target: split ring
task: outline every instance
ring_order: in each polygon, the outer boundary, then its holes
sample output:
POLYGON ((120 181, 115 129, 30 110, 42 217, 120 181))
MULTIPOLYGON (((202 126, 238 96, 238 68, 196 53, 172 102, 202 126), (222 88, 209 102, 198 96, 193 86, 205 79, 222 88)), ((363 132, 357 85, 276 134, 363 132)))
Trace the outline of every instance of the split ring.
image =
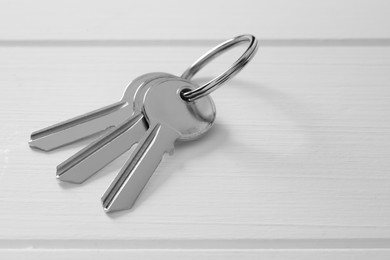
POLYGON ((223 53, 233 47, 245 42, 249 42, 249 46, 244 53, 231 67, 221 74, 215 78, 197 89, 185 92, 182 93, 182 97, 187 101, 193 101, 209 94, 215 90, 219 87, 224 83, 235 76, 253 57, 256 53, 258 46, 258 42, 256 38, 252 35, 241 35, 226 41, 215 47, 201 57, 194 63, 183 73, 181 77, 185 79, 189 80, 201 69, 210 62, 223 53))

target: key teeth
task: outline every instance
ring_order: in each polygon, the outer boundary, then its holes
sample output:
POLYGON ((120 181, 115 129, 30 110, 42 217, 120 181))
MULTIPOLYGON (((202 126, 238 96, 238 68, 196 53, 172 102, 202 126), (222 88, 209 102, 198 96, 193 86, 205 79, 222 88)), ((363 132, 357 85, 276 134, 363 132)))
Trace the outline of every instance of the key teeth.
POLYGON ((58 176, 57 174, 56 178, 61 181, 64 182, 75 184, 82 184, 83 182, 84 181, 79 181, 72 179, 68 179, 61 176, 58 176))
POLYGON ((121 200, 125 199, 120 197, 113 200, 108 201, 109 196, 107 196, 107 191, 106 191, 101 198, 101 201, 103 209, 105 213, 110 213, 118 211, 127 210, 131 209, 134 203, 134 202, 131 204, 127 203, 129 202, 126 198, 126 202, 121 201, 121 200))
POLYGON ((119 211, 128 210, 129 210, 133 207, 134 203, 130 205, 124 206, 123 205, 125 204, 121 203, 116 203, 115 201, 107 206, 105 206, 104 197, 103 198, 102 196, 101 201, 103 208, 104 212, 107 214, 119 211), (123 206, 118 206, 118 205, 122 205, 123 206))
POLYGON ((38 130, 31 133, 29 142, 28 143, 31 148, 40 150, 46 152, 48 152, 60 147, 52 147, 47 144, 47 143, 41 141, 44 141, 44 138, 40 137, 42 130, 38 130))
POLYGON ((174 153, 175 149, 174 144, 169 143, 165 144, 169 146, 166 148, 164 149, 166 149, 164 154, 162 156, 161 161, 166 153, 170 155, 168 156, 172 156, 174 153))
POLYGON ((66 178, 66 175, 58 175, 57 173, 56 178, 59 180, 63 182, 65 182, 75 184, 82 184, 83 182, 84 181, 79 181, 74 179, 66 178))
POLYGON ((39 150, 46 152, 48 152, 52 150, 54 150, 41 145, 39 145, 39 139, 30 139, 30 141, 28 143, 31 148, 39 150))
POLYGON ((120 211, 126 210, 130 210, 132 207, 132 206, 127 208, 119 207, 121 208, 110 207, 106 208, 108 207, 103 207, 104 212, 107 214, 108 214, 120 211))
POLYGON ((83 180, 78 180, 74 178, 74 176, 73 175, 70 179, 68 176, 66 173, 67 172, 62 172, 61 168, 57 166, 56 177, 56 179, 64 182, 76 184, 81 184, 85 181, 83 180))
POLYGON ((167 150, 167 152, 171 157, 174 153, 174 147, 172 146, 171 148, 167 150))

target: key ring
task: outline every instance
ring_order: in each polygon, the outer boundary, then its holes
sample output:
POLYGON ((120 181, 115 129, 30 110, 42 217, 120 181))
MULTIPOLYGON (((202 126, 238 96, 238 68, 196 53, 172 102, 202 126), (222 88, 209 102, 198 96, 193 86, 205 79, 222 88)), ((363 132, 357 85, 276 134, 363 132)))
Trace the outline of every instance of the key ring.
POLYGON ((226 51, 235 46, 241 44, 245 42, 249 42, 249 46, 241 57, 228 69, 218 76, 197 89, 181 93, 182 98, 188 101, 193 101, 205 96, 209 94, 218 88, 224 83, 235 76, 253 57, 256 53, 258 46, 258 42, 256 38, 252 35, 247 35, 241 35, 228 40, 220 44, 209 51, 192 64, 181 76, 183 78, 189 80, 201 69, 206 65, 217 57, 222 54, 226 51))

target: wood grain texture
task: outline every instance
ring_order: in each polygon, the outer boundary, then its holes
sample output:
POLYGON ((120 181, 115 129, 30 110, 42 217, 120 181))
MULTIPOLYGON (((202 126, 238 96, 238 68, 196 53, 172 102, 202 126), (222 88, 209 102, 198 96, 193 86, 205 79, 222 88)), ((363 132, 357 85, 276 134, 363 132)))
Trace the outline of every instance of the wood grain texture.
POLYGON ((389 38, 388 21, 389 0, 333 0, 327 1, 315 0, 301 0, 297 1, 279 0, 207 1, 208 0, 188 1, 171 0, 167 1, 128 1, 124 0, 108 1, 97 0, 79 1, 74 0, 62 1, 36 0, 37 1, 20 0, 16 1, 2 0, 0 11, 0 40, 36 40, 43 39, 60 40, 89 40, 93 39, 114 40, 130 39, 135 40, 186 40, 223 39, 245 33, 251 33, 262 39, 343 39, 356 38, 360 39, 389 38))
POLYGON ((276 260, 289 259, 295 260, 300 259, 311 259, 328 260, 326 259, 363 260, 369 259, 376 260, 384 260, 388 259, 390 255, 388 250, 360 250, 356 251, 350 250, 341 250, 337 251, 331 250, 308 250, 304 251, 298 250, 233 250, 235 251, 226 250, 222 251, 218 250, 153 250, 109 250, 105 251, 89 250, 27 250, 22 251, 18 250, 9 250, 4 255, 5 259, 13 260, 14 259, 36 259, 43 260, 55 258, 59 260, 66 259, 115 259, 119 260, 132 258, 137 259, 155 260, 166 259, 202 259, 230 260, 241 259, 245 260, 260 259, 272 259, 276 260))
MULTIPOLYGON (((100 204, 100 197, 125 161, 126 154, 81 186, 59 183, 55 180, 55 166, 82 147, 87 141, 48 154, 29 149, 27 142, 32 131, 118 100, 130 80, 146 72, 161 71, 178 74, 209 47, 150 47, 115 47, 64 47, 42 48, 36 47, 0 48, 0 87, 3 94, 0 98, 0 209, 0 252, 5 258, 29 256, 51 258, 56 252, 72 258, 100 254, 99 258, 113 254, 119 258, 142 255, 154 259, 161 255, 174 258, 191 257, 234 259, 237 254, 248 259, 259 257, 282 259, 328 258, 357 259, 385 259, 389 257, 390 235, 390 130, 390 47, 351 47, 269 47, 261 48, 257 57, 238 77, 212 95, 217 107, 217 121, 213 130, 199 141, 178 145, 173 157, 166 156, 132 210, 110 215, 104 214, 100 204), (186 248, 185 252, 168 250, 186 248), (216 254, 206 250, 219 250, 216 254)), ((227 66, 240 51, 217 59, 199 78, 204 81, 227 66)))
MULTIPOLYGON (((383 0, 344 0, 204 1, 90 1, 1 1, 0 21, 0 259, 237 259, 389 259, 390 237, 390 54, 388 25, 390 2, 383 0), (259 55, 236 78, 212 94, 217 107, 217 123, 208 135, 195 142, 177 144, 174 156, 167 155, 139 198, 133 210, 109 215, 103 212, 99 198, 131 153, 125 154, 82 185, 61 184, 55 180, 55 166, 89 143, 91 139, 50 153, 39 152, 28 147, 29 134, 33 131, 119 100, 128 82, 145 72, 162 71, 180 75, 189 64, 219 41, 243 33, 252 33, 261 39, 259 55)), ((215 61, 197 76, 197 81, 204 82, 224 69, 242 52, 238 49, 215 61)))

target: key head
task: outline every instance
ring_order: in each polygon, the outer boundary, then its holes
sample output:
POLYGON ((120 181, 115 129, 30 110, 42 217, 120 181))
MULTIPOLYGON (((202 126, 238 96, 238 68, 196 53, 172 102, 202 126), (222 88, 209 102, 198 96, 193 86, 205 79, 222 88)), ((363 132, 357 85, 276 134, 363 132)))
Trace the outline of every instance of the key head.
POLYGON ((160 72, 153 72, 151 73, 147 73, 140 76, 133 80, 126 88, 121 100, 126 102, 133 103, 134 100, 138 92, 145 86, 150 82, 156 79, 166 77, 166 78, 175 77, 174 75, 166 73, 160 72))
POLYGON ((212 126, 215 120, 216 110, 213 100, 210 96, 206 96, 197 100, 190 102, 183 100, 180 94, 184 90, 189 89, 191 90, 197 88, 198 86, 191 82, 180 78, 167 78, 159 81, 152 85, 147 91, 143 98, 143 113, 150 124, 159 123, 172 129, 178 134, 178 140, 186 141, 195 139, 206 133, 212 126))

